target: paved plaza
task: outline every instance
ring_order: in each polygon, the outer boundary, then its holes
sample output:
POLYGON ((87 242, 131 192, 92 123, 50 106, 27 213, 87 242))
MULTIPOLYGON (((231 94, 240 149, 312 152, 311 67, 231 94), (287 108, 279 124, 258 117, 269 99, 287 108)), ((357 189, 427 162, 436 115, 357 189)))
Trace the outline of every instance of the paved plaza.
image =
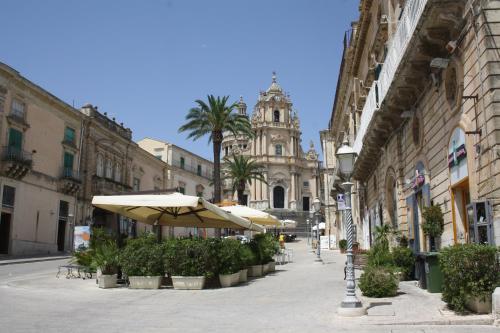
POLYGON ((323 251, 324 264, 314 263, 314 255, 308 248, 304 240, 286 246, 294 248, 295 262, 277 267, 277 271, 263 278, 253 279, 247 284, 225 289, 209 289, 198 291, 179 291, 168 288, 160 290, 98 289, 94 280, 56 278, 57 266, 63 264, 64 260, 0 266, 0 307, 1 319, 0 332, 160 332, 304 332, 309 331, 328 332, 493 332, 499 329, 490 326, 491 316, 456 316, 444 310, 438 294, 432 295, 415 287, 413 282, 401 283, 399 296, 387 299, 363 299, 365 305, 372 304, 367 316, 360 318, 340 318, 334 313, 342 298, 345 285, 343 278, 343 268, 345 257, 336 251, 323 251), (462 324, 453 326, 445 324, 462 324))

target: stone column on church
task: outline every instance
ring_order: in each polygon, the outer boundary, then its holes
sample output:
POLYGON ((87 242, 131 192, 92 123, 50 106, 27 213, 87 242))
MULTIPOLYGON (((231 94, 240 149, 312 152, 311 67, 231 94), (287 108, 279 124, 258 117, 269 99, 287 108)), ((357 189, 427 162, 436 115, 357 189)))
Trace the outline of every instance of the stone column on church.
POLYGON ((294 146, 294 137, 293 134, 290 138, 290 156, 294 156, 295 149, 294 146))
MULTIPOLYGON (((268 185, 266 183, 262 183, 263 189, 263 200, 268 201, 268 185)), ((268 175, 266 171, 264 174, 264 178, 266 181, 267 183, 268 179, 268 175)))
POLYGON ((295 173, 292 173, 291 176, 291 201, 295 201, 296 199, 296 177, 295 173))
POLYGON ((257 180, 255 180, 256 188, 256 200, 258 201, 262 200, 261 185, 261 181, 257 180))
POLYGON ((268 155, 267 138, 267 131, 263 133, 263 151, 262 155, 268 155))

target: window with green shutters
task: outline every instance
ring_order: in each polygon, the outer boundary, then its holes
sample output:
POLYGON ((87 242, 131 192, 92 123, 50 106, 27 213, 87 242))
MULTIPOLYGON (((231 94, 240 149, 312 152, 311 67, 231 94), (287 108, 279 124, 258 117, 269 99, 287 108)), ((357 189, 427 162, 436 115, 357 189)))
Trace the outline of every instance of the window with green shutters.
POLYGON ((65 152, 64 155, 64 168, 63 173, 64 171, 64 176, 69 177, 73 176, 73 175, 74 155, 68 152, 65 152))
POLYGON ((75 131, 73 128, 67 127, 65 128, 64 137, 64 142, 69 143, 75 144, 75 131))
POLYGON ((9 154, 20 154, 22 150, 23 133, 17 129, 11 128, 9 131, 9 141, 8 146, 9 154))
POLYGON ((183 169, 185 168, 185 161, 184 157, 181 157, 180 160, 180 168, 183 169))
POLYGON ((202 167, 203 166, 199 165, 197 167, 197 175, 200 176, 202 175, 202 167))

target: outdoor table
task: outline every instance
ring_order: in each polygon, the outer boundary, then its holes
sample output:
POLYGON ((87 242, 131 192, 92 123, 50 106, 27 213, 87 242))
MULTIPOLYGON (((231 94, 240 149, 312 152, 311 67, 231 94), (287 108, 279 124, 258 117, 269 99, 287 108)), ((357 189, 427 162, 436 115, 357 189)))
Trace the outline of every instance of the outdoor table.
POLYGON ((72 278, 81 278, 85 279, 88 278, 92 278, 92 273, 87 267, 79 265, 74 265, 68 264, 70 265, 62 265, 58 266, 58 271, 56 275, 56 278, 60 278, 59 277, 61 273, 61 269, 66 269, 66 277, 67 279, 72 278), (82 275, 83 272, 83 277, 82 275))

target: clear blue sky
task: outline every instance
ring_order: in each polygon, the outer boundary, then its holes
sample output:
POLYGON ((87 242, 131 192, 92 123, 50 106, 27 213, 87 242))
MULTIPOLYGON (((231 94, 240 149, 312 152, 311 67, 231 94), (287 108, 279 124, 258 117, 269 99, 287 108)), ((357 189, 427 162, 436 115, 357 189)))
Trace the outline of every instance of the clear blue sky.
POLYGON ((311 138, 320 151, 318 131, 327 127, 333 101, 341 55, 344 32, 350 28, 350 22, 357 19, 358 0, 146 0, 140 1, 64 0, 2 0, 0 61, 10 65, 26 77, 65 101, 78 107, 89 102, 132 129, 135 141, 147 136, 168 141, 211 159, 211 148, 205 139, 193 143, 177 132, 187 112, 198 98, 205 98, 207 94, 230 95, 234 101, 242 94, 251 113, 259 92, 269 87, 273 70, 277 71, 278 83, 290 94, 301 121, 303 146, 306 151, 311 138))

